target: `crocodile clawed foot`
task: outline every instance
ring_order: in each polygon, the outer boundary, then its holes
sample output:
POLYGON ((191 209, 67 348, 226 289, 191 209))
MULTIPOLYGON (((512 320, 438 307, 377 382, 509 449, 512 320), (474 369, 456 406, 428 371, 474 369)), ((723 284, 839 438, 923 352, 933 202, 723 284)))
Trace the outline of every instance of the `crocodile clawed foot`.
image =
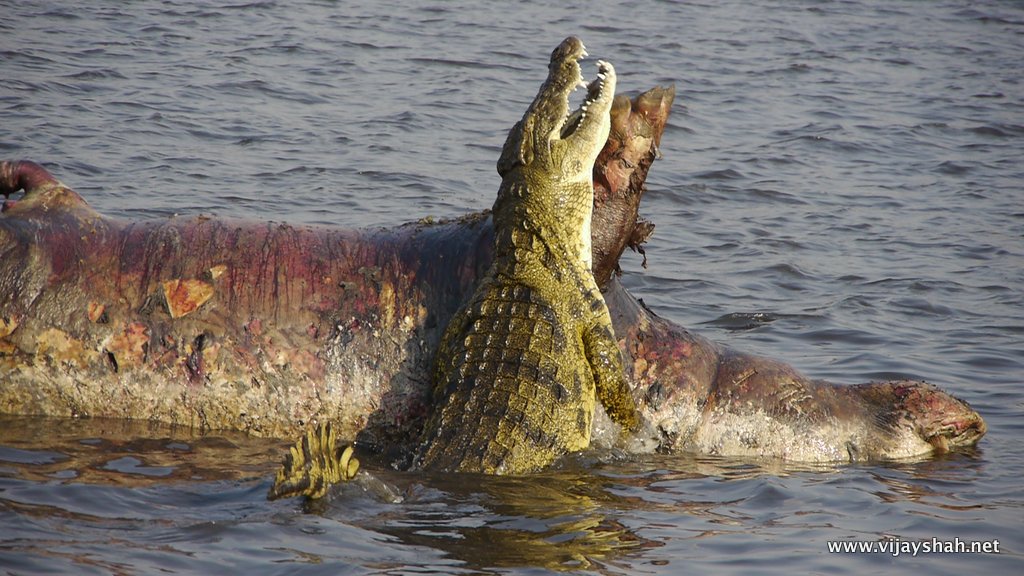
POLYGON ((328 422, 306 432, 290 449, 276 475, 274 484, 268 492, 268 499, 273 500, 286 497, 303 496, 313 500, 321 498, 326 495, 331 485, 351 480, 358 473, 359 462, 353 455, 353 448, 350 444, 339 449, 336 434, 328 422))

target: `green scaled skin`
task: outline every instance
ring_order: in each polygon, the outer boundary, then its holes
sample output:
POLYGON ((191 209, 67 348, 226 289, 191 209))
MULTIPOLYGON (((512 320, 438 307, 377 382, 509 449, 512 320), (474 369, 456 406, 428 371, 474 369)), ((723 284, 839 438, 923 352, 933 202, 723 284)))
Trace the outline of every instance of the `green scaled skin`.
POLYGON ((553 51, 547 79, 521 121, 509 133, 497 169, 503 180, 494 206, 495 250, 494 264, 468 303, 452 318, 438 350, 434 378, 436 411, 426 426, 418 465, 429 469, 496 474, 519 474, 543 469, 561 455, 588 447, 596 399, 601 401, 611 418, 629 431, 638 428, 638 412, 627 381, 606 305, 591 271, 591 218, 593 202, 592 167, 608 136, 616 79, 614 68, 606 62, 598 62, 598 79, 589 85, 585 102, 570 116, 568 101, 570 93, 583 82, 578 60, 586 55, 582 42, 571 36, 553 51))

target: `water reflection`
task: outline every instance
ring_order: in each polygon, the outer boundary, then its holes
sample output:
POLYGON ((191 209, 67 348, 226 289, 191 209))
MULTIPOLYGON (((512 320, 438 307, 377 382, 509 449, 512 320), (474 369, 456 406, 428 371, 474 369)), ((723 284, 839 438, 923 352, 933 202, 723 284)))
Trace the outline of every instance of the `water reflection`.
POLYGON ((596 452, 568 461, 547 473, 515 478, 471 475, 396 472, 378 464, 367 465, 380 482, 345 485, 315 507, 293 501, 267 503, 264 496, 284 448, 280 442, 230 434, 197 435, 186 429, 116 420, 61 420, 0 417, 0 518, 11 525, 11 537, 2 545, 28 559, 48 556, 39 543, 48 539, 74 562, 87 562, 91 554, 110 555, 129 531, 138 561, 154 553, 164 558, 195 554, 214 557, 233 551, 247 558, 262 556, 304 565, 416 566, 441 572, 544 569, 565 572, 630 573, 640 566, 683 570, 682 563, 713 566, 735 554, 750 558, 750 547, 784 538, 857 538, 947 536, 940 526, 984 526, 984 516, 1001 513, 998 495, 976 495, 971 488, 986 471, 986 461, 976 453, 956 453, 936 458, 871 466, 802 464, 686 454, 631 456, 596 452), (718 554, 700 561, 692 557, 693 546, 718 554))
POLYGON ((605 455, 590 455, 565 463, 560 469, 524 477, 499 477, 463 474, 430 474, 372 471, 383 481, 393 483, 406 497, 400 505, 389 507, 366 506, 358 501, 367 492, 342 486, 325 501, 305 509, 309 512, 391 536, 405 545, 436 551, 467 569, 538 567, 556 571, 597 570, 636 565, 636 558, 647 557, 666 544, 650 534, 666 533, 698 539, 743 532, 763 519, 740 509, 769 509, 792 497, 788 489, 774 490, 773 483, 790 476, 833 474, 843 467, 823 465, 789 465, 775 461, 755 462, 713 457, 647 455, 636 459, 605 455), (767 478, 758 489, 751 491, 751 482, 767 478))
MULTIPOLYGON (((657 542, 638 535, 623 518, 633 499, 616 496, 614 489, 618 479, 582 474, 576 470, 523 477, 492 477, 464 474, 421 477, 438 492, 419 501, 408 501, 409 512, 380 524, 379 531, 397 538, 404 543, 440 549, 449 557, 461 561, 468 568, 534 566, 555 570, 592 569, 614 563, 619 558, 661 545, 657 542)), ((330 514, 344 513, 336 508, 330 514)))
POLYGON ((112 419, 67 419, 0 416, 0 474, 36 482, 44 482, 56 480, 138 487, 148 486, 158 482, 237 479, 268 474, 279 461, 283 443, 271 440, 253 438, 241 433, 229 432, 201 435, 188 428, 154 423, 112 419))
POLYGON ((945 517, 943 511, 962 512, 976 509, 995 508, 991 503, 973 503, 964 496, 965 490, 969 490, 984 473, 985 461, 976 454, 981 451, 975 448, 967 453, 963 452, 946 454, 917 462, 901 462, 875 468, 869 472, 879 485, 872 493, 883 502, 897 504, 917 504, 924 505, 917 508, 917 513, 940 518, 945 517))

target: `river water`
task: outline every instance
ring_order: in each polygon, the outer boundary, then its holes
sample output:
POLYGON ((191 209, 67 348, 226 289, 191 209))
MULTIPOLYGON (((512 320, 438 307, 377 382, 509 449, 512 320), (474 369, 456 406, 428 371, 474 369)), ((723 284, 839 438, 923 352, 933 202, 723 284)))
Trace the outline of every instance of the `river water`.
POLYGON ((545 474, 519 479, 427 475, 374 470, 406 497, 395 504, 353 485, 316 510, 264 499, 282 442, 111 421, 0 418, 0 572, 7 574, 295 573, 356 574, 534 574, 554 571, 637 574, 720 573, 1019 573, 1024 561, 1024 9, 1020 2, 798 1, 594 2, 563 8, 550 3, 261 2, 224 5, 142 0, 135 2, 0 2, 0 156, 40 161, 104 214, 133 218, 199 213, 350 226, 395 224, 425 216, 453 216, 491 206, 499 182, 493 167, 508 128, 519 118, 543 79, 548 52, 568 33, 583 37, 592 56, 615 63, 621 92, 674 83, 679 94, 642 211, 657 227, 644 270, 635 254, 624 257, 625 283, 659 314, 731 346, 789 361, 813 377, 849 383, 898 377, 926 378, 971 403, 988 421, 989 433, 976 450, 915 462, 817 468, 686 455, 572 462, 545 474), (999 553, 829 554, 828 541, 999 541, 999 553))

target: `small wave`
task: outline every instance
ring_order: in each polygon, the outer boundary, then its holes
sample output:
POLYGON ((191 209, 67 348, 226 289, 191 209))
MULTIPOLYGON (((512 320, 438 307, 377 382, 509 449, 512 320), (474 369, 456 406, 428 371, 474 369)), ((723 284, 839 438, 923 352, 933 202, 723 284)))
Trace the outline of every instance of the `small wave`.
POLYGON ((871 371, 864 374, 864 378, 873 382, 880 382, 906 380, 920 380, 920 376, 915 374, 898 371, 871 371))
POLYGON ((934 168, 934 171, 941 174, 957 176, 963 175, 969 173, 973 170, 973 166, 968 166, 963 164, 951 161, 943 161, 934 168))
MULTIPOLYGON (((789 252, 803 250, 807 249, 807 245, 797 240, 786 238, 763 238, 758 241, 758 245, 774 248, 781 252, 789 252)), ((805 277, 807 275, 799 274, 800 277, 805 277)))
POLYGON ((774 482, 772 478, 761 478, 753 488, 752 494, 746 498, 745 505, 755 510, 777 510, 780 505, 798 496, 796 493, 779 483, 774 482))
POLYGON ((749 188, 748 191, 752 197, 760 199, 768 200, 774 203, 782 203, 796 205, 806 205, 808 202, 790 193, 774 189, 764 188, 749 188))
POLYGON ((771 272, 787 278, 804 279, 810 279, 815 277, 805 272, 795 265, 788 263, 778 263, 753 273, 771 272))
POLYGON ((7 446, 0 446, 0 462, 19 464, 27 464, 36 466, 43 465, 52 464, 68 460, 68 456, 59 452, 48 450, 27 450, 15 448, 7 446))
POLYGON ((732 180, 745 178, 744 174, 732 169, 722 169, 720 170, 713 170, 701 172, 694 174, 693 177, 696 178, 708 180, 732 180))
POLYGON ((175 468, 168 466, 149 466, 142 460, 133 456, 125 456, 111 460, 98 468, 124 474, 134 474, 152 477, 162 477, 169 476, 174 473, 175 468))
POLYGON ((1024 135, 1024 125, 990 124, 970 128, 966 131, 975 134, 988 137, 1005 138, 1018 137, 1024 135))
POLYGON ((125 79, 125 76, 116 70, 105 68, 98 69, 84 70, 75 73, 64 75, 63 78, 78 80, 95 80, 118 79, 125 79))
POLYGON ((37 15, 41 20, 54 18, 66 20, 78 20, 82 18, 74 9, 52 9, 37 15))
POLYGON ((901 298, 893 301, 893 305, 897 307, 909 310, 915 315, 920 314, 925 314, 933 316, 951 317, 956 315, 956 311, 949 307, 920 298, 901 298))
POLYGON ((409 59, 412 62, 433 65, 439 65, 443 67, 467 69, 494 69, 494 64, 482 61, 464 60, 439 58, 414 57, 409 59))
POLYGON ((1021 360, 994 354, 973 354, 958 360, 958 362, 971 367, 992 370, 994 369, 1007 372, 1018 371, 1021 369, 1021 360))
POLYGON ((774 314, 766 312, 737 312, 725 314, 703 324, 717 327, 732 331, 745 331, 754 329, 776 321, 779 317, 774 314))
POLYGON ((848 328, 826 328, 828 329, 813 330, 801 333, 796 333, 792 336, 800 340, 813 343, 819 343, 823 342, 849 344, 859 346, 884 345, 891 341, 888 337, 880 336, 874 333, 856 329, 848 328))

